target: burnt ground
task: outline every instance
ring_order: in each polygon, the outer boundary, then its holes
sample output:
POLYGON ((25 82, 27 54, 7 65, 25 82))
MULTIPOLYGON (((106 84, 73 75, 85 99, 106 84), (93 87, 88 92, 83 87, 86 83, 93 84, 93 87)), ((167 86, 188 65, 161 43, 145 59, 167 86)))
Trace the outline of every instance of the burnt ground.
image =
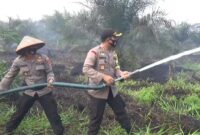
MULTIPOLYGON (((127 110, 130 116, 131 120, 134 125, 133 126, 133 130, 138 130, 142 128, 144 128, 150 124, 150 126, 155 132, 161 130, 159 129, 164 127, 167 129, 173 128, 178 130, 180 125, 183 129, 183 132, 187 134, 190 132, 192 132, 196 131, 200 129, 200 121, 190 116, 175 114, 177 113, 172 113, 168 112, 168 113, 162 111, 158 106, 154 105, 150 107, 146 106, 140 104, 131 97, 127 95, 121 94, 126 103, 127 110)), ((72 90, 62 89, 64 90, 58 90, 60 91, 54 93, 58 100, 60 104, 66 108, 73 106, 76 109, 81 112, 83 111, 86 112, 88 111, 89 98, 86 92, 76 90, 72 90)), ((102 124, 102 126, 106 126, 112 123, 115 119, 115 117, 110 107, 106 107, 106 112, 105 110, 104 118, 102 124)))

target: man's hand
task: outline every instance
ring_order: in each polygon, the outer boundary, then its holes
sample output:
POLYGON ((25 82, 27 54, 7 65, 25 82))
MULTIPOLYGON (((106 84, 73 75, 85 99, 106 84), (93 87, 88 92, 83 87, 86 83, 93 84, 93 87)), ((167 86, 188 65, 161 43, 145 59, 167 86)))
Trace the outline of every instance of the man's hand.
POLYGON ((130 72, 126 71, 122 71, 121 73, 121 77, 124 79, 128 79, 130 76, 130 72))
POLYGON ((52 82, 53 83, 54 82, 54 78, 49 78, 48 81, 47 87, 51 89, 53 88, 52 82))
POLYGON ((104 75, 103 78, 103 79, 107 85, 112 85, 114 82, 114 78, 108 75, 104 75))

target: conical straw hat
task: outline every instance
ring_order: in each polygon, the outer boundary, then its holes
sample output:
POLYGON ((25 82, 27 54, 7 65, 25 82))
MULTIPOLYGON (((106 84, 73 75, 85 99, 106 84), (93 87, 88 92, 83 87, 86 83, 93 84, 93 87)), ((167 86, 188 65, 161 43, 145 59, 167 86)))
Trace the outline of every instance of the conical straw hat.
POLYGON ((45 44, 43 41, 29 36, 25 36, 21 41, 18 46, 16 50, 17 55, 18 54, 24 49, 26 49, 33 46, 37 48, 38 49, 44 46, 45 44))

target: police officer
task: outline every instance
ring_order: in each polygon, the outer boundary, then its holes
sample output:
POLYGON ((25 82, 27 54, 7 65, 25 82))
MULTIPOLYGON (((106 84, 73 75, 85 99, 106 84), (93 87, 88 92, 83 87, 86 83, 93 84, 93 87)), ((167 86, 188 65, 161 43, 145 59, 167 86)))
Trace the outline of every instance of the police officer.
POLYGON ((89 77, 89 84, 92 85, 97 85, 102 83, 106 83, 107 87, 103 90, 88 90, 88 93, 90 97, 90 103, 89 107, 90 113, 90 119, 89 126, 88 135, 97 135, 99 130, 105 108, 106 102, 111 107, 114 112, 116 116, 116 119, 120 124, 127 132, 128 133, 130 133, 131 128, 131 124, 125 108, 125 104, 123 100, 119 94, 118 93, 114 84, 114 79, 121 76, 126 80, 129 76, 129 72, 127 71, 121 71, 120 68, 117 55, 114 49, 115 49, 117 42, 117 41, 122 35, 122 33, 118 33, 114 31, 111 29, 107 29, 102 32, 101 39, 102 43, 99 45, 95 47, 90 50, 89 51, 86 57, 83 67, 83 73, 87 76, 89 77))
POLYGON ((58 114, 57 109, 57 105, 52 95, 52 85, 51 85, 54 81, 54 74, 52 70, 52 64, 50 59, 45 55, 40 54, 36 52, 39 48, 43 47, 45 44, 44 42, 38 39, 29 36, 25 36, 17 47, 16 52, 19 56, 15 59, 10 69, 1 81, 0 84, 0 90, 4 90, 9 89, 9 87, 16 76, 19 73, 23 79, 25 83, 25 85, 30 85, 44 83, 48 82, 48 86, 49 87, 35 90, 26 90, 20 98, 18 102, 17 109, 15 113, 12 116, 10 120, 7 124, 5 130, 6 134, 11 134, 18 126, 24 117, 25 115, 30 109, 36 100, 40 103, 43 108, 48 119, 52 127, 55 134, 58 135, 63 135, 64 129, 59 115, 58 114))

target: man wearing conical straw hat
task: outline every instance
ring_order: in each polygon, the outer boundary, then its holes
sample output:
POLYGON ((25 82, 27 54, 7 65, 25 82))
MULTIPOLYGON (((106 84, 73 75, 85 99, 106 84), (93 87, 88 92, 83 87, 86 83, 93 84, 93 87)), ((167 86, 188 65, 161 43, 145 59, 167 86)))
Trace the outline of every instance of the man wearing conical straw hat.
POLYGON ((54 74, 52 70, 52 64, 50 59, 45 55, 44 55, 37 53, 37 50, 41 48, 45 45, 45 43, 39 39, 34 38, 29 36, 25 36, 17 47, 16 52, 19 56, 15 59, 10 69, 1 81, 0 84, 0 90, 4 90, 9 89, 9 87, 14 79, 17 75, 18 73, 22 76, 23 80, 27 86, 37 84, 44 83, 48 82, 48 87, 35 90, 26 90, 20 98, 17 107, 16 111, 12 116, 10 120, 7 124, 5 130, 6 134, 11 134, 18 126, 26 114, 30 109, 36 100, 40 103, 43 108, 48 119, 52 127, 55 134, 58 135, 63 135, 64 129, 59 115, 58 115, 56 102, 52 95, 52 85, 51 85, 54 81, 54 74))

